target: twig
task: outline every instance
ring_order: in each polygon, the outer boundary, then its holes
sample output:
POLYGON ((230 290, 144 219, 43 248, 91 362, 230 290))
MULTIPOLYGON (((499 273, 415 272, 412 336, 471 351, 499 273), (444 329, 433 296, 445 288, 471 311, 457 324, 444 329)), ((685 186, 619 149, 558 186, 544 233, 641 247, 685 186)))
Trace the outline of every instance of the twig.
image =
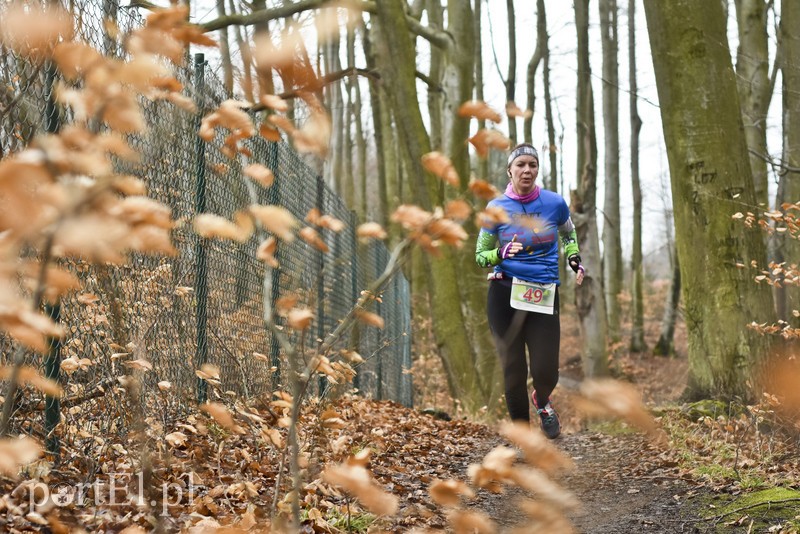
POLYGON ((800 497, 796 498, 790 498, 779 500, 770 500, 741 507, 719 515, 704 519, 704 521, 718 521, 725 517, 751 509, 763 506, 771 507, 772 505, 789 503, 794 502, 800 502, 800 497))

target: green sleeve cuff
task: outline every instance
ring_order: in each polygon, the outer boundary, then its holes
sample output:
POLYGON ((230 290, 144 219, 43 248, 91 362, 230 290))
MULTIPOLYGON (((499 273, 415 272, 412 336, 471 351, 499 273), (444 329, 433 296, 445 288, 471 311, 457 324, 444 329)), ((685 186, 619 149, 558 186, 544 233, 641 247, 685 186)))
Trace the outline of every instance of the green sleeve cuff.
POLYGON ((476 244, 476 263, 482 267, 491 267, 500 263, 501 259, 499 256, 499 249, 495 247, 496 241, 496 236, 482 229, 479 233, 476 244))
POLYGON ((579 248, 577 238, 577 234, 574 228, 567 233, 562 234, 561 238, 564 249, 565 256, 568 258, 574 254, 579 254, 579 248))

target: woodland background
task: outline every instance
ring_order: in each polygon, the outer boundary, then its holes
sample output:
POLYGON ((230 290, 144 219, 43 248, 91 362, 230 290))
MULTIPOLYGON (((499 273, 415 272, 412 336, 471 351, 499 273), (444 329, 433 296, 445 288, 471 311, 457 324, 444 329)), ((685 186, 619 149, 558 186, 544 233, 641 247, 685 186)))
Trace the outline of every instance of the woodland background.
MULTIPOLYGON (((621 417, 647 434, 659 467, 690 478, 710 474, 696 457, 707 452, 736 492, 775 486, 770 461, 794 473, 798 304, 798 51, 794 3, 766 1, 574 2, 571 23, 556 30, 574 32, 574 125, 559 121, 566 96, 554 98, 546 2, 536 2, 536 32, 518 27, 513 0, 505 2, 507 25, 489 34, 507 40, 503 65, 494 60, 505 90, 502 106, 486 103, 485 21, 497 2, 372 0, 216 3, 214 17, 198 17, 200 6, 106 2, 98 4, 4 3, 0 31, 4 66, 0 233, 0 325, 5 333, 3 402, 2 445, 6 522, 15 528, 168 530, 177 528, 320 529, 353 528, 352 517, 394 516, 401 506, 416 525, 426 514, 406 502, 413 493, 449 510, 428 526, 494 532, 493 517, 458 506, 480 490, 548 491, 522 506, 531 520, 557 532, 573 528, 562 514, 578 501, 549 478, 574 462, 535 431, 501 424, 497 429, 524 457, 492 437, 475 450, 491 449, 486 456, 409 477, 412 493, 391 494, 403 465, 380 471, 399 446, 391 431, 441 433, 398 407, 387 410, 350 394, 383 352, 414 338, 416 365, 402 364, 421 382, 440 372, 448 392, 436 391, 434 415, 494 419, 502 412, 501 384, 484 312, 485 274, 474 265, 472 245, 477 230, 506 216, 483 207, 503 187, 502 162, 510 145, 525 140, 543 144, 541 184, 567 196, 589 276, 579 288, 564 275, 570 338, 579 342, 565 387, 579 390, 577 408, 621 417), (230 368, 187 355, 180 372, 197 381, 197 394, 159 375, 178 358, 169 342, 149 346, 140 333, 154 328, 141 317, 190 307, 200 323, 208 310, 202 283, 166 260, 188 254, 196 265, 222 242, 249 275, 227 274, 214 299, 232 307, 215 336, 230 368), (637 42, 649 41, 672 199, 669 287, 654 292, 643 266, 643 223, 637 42), (675 329, 686 327, 684 400, 712 401, 685 411, 650 414, 633 386, 608 377, 632 378, 627 361, 674 354, 675 329), (227 100, 207 102, 186 69, 205 65, 196 51, 213 49, 227 100), (368 277, 304 279, 306 265, 360 265, 377 240, 387 243, 368 277), (196 188, 190 213, 176 211, 177 194, 205 181, 240 196, 236 205, 207 207, 196 188), (404 328, 386 314, 391 287, 409 292, 414 327, 404 328), (311 172, 263 156, 283 141, 291 142, 311 172), (67 332, 59 313, 69 298, 81 305, 85 323, 67 332), (318 201, 291 208, 279 192, 285 183, 318 201), (645 293, 663 298, 656 340, 652 313, 645 315, 645 293), (123 300, 119 293, 147 288, 157 273, 159 295, 123 300), (179 134, 188 131, 194 157, 172 158, 179 134), (768 110, 780 95, 780 147, 776 145, 768 110), (74 488, 90 485, 95 507, 76 506, 74 488), (123 472, 122 509, 97 498, 116 494, 115 475, 123 472), (531 57, 517 59, 517 42, 536 37, 531 57), (250 392, 251 369, 275 378, 250 392), (104 378, 86 383, 69 378, 100 367, 104 378), (622 139, 620 103, 627 96, 629 128, 622 139), (134 9, 146 14, 144 25, 121 23, 134 9), (622 219, 622 190, 630 191, 632 214, 622 219), (158 172, 175 177, 173 185, 153 188, 158 172), (99 30, 103 43, 86 43, 86 26, 99 30), (271 351, 247 343, 267 332, 271 351), (371 412, 384 412, 383 422, 360 426, 371 412), (253 299, 240 298, 243 279, 255 288, 253 299), (329 295, 344 294, 347 304, 323 305, 329 295), (683 444, 676 457, 659 452, 666 445, 683 444), (328 190, 343 201, 338 207, 321 200, 328 190), (173 508, 159 510, 168 489, 175 499, 173 508), (628 78, 620 77, 622 50, 627 50, 628 78), (728 21, 736 21, 736 47, 729 38, 728 21), (763 475, 756 481, 742 473, 745 467, 763 475), (623 233, 633 231, 623 260, 623 233), (343 254, 343 240, 362 244, 343 254), (293 264, 289 250, 300 250, 303 260, 293 264), (524 84, 516 66, 528 62, 524 84), (647 28, 635 23, 642 6, 647 28), (361 355, 367 338, 380 340, 361 355), (619 156, 628 145, 628 169, 619 156), (169 127, 152 128, 164 116, 169 127)), ((455 423, 469 442, 486 429, 455 423)), ((745 507, 729 512, 745 524, 745 507)), ((793 494, 766 504, 797 502, 793 494)))

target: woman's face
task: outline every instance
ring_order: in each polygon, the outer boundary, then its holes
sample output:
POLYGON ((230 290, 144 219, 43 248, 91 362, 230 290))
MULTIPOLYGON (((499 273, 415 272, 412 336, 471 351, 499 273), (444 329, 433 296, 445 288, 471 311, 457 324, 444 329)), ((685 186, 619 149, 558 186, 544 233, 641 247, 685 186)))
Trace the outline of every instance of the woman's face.
POLYGON ((535 181, 538 175, 539 167, 538 161, 534 156, 528 155, 521 155, 513 160, 509 170, 509 174, 514 191, 519 195, 525 195, 531 192, 534 188, 535 181))

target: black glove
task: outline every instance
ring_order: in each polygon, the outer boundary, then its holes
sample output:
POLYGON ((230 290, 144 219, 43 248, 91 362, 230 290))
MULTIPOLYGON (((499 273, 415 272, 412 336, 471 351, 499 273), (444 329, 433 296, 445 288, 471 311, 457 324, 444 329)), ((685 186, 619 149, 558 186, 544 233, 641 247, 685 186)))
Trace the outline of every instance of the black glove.
POLYGON ((576 273, 579 271, 582 262, 581 257, 577 254, 573 254, 568 257, 568 263, 571 269, 576 273))

